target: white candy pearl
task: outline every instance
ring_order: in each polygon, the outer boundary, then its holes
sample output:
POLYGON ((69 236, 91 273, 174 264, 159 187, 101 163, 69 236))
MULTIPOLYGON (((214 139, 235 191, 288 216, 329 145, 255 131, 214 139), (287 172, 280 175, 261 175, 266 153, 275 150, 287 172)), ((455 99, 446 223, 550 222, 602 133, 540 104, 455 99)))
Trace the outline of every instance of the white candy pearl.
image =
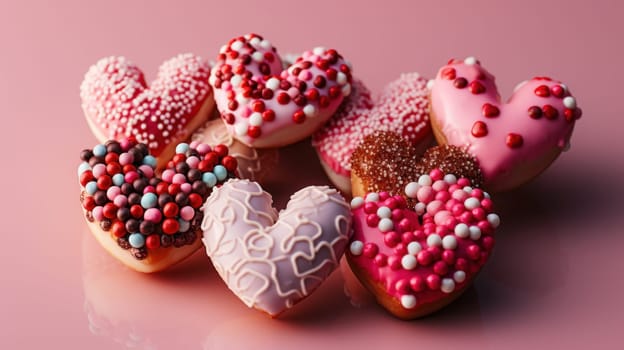
POLYGON ((453 279, 458 283, 462 283, 465 280, 466 276, 465 272, 461 270, 457 270, 453 275, 453 279))
POLYGON ((381 232, 386 232, 391 231, 394 227, 394 225, 391 219, 385 218, 384 218, 379 221, 378 228, 381 232))
POLYGON ((418 188, 419 190, 420 186, 417 182, 411 182, 407 184, 405 188, 405 194, 410 198, 416 198, 417 196, 418 188))
POLYGON ((453 174, 446 174, 444 177, 444 181, 448 183, 450 185, 455 184, 457 181, 457 179, 455 175, 453 174))
POLYGON ((277 78, 270 78, 266 83, 266 87, 272 90, 274 90, 278 89, 280 82, 277 78))
POLYGON ((467 65, 473 65, 477 63, 477 59, 475 57, 471 56, 470 56, 466 58, 465 57, 464 63, 467 65))
POLYGON ((400 297, 401 303, 401 304, 403 307, 407 309, 411 309, 415 307, 417 303, 416 297, 412 295, 404 295, 400 297))
POLYGON ((243 46, 244 44, 240 41, 236 40, 238 41, 234 41, 230 46, 231 49, 235 51, 239 51, 243 46))
POLYGON ((317 114, 317 110, 313 105, 307 104, 303 109, 304 114, 308 117, 315 117, 317 114))
POLYGON ((573 96, 568 96, 564 98, 563 99, 563 103, 566 108, 571 109, 575 109, 576 107, 576 102, 573 96))
POLYGON ((360 241, 356 240, 350 244, 350 251, 353 255, 358 256, 362 254, 364 244, 360 241))
POLYGON ((464 201, 464 205, 466 209, 471 210, 480 207, 480 202, 477 198, 471 197, 464 201))
POLYGON ((364 199, 361 197, 354 197, 351 201, 351 207, 352 209, 356 209, 360 207, 364 204, 364 199))
POLYGON ((430 176, 426 174, 425 175, 421 175, 418 180, 418 184, 422 186, 431 186, 432 184, 432 180, 430 176))
POLYGON ((448 249, 452 250, 456 248, 457 246, 457 240, 455 236, 451 235, 446 235, 442 240, 442 246, 444 249, 448 249))
POLYGON ((351 93, 352 87, 351 89, 351 84, 348 84, 348 83, 344 85, 341 90, 342 93, 345 97, 350 95, 351 93))
POLYGON ((262 62, 264 60, 264 56, 262 52, 258 51, 257 51, 252 54, 252 59, 257 62, 262 62))
POLYGON ((426 242, 429 247, 435 246, 439 246, 442 244, 442 240, 440 236, 437 234, 430 234, 427 238, 426 242))
POLYGON ((467 238, 470 234, 469 227, 464 223, 461 223, 457 224, 454 230, 455 235, 458 237, 463 238, 467 238))
POLYGON ((336 81, 339 85, 343 85, 347 83, 347 75, 342 72, 340 72, 337 74, 336 81))
POLYGON ((249 118, 249 124, 253 126, 261 126, 263 122, 262 116, 261 113, 255 112, 251 114, 249 118))
POLYGON ((378 193, 376 193, 372 192, 374 193, 369 193, 366 197, 366 202, 377 202, 379 201, 379 197, 378 193))
POLYGON ((422 250, 422 246, 418 242, 414 241, 408 244, 407 249, 408 253, 412 255, 416 255, 422 250))
POLYGON ((487 220, 493 228, 497 228, 500 224, 500 218, 497 214, 493 213, 491 213, 487 215, 487 220))
POLYGON ((424 203, 420 202, 418 202, 415 206, 415 211, 417 214, 418 215, 422 215, 424 214, 426 209, 426 205, 424 203))
POLYGON ((449 293, 453 292, 455 288, 455 281, 452 279, 448 278, 444 278, 441 282, 441 291, 448 294, 449 293))
POLYGON ((244 124, 246 123, 239 123, 234 126, 235 132, 238 136, 243 136, 247 134, 248 127, 244 124))
POLYGON ((478 240, 481 236, 481 231, 479 227, 475 226, 470 226, 469 231, 470 238, 473 240, 478 240))
POLYGON ((383 207, 379 207, 376 213, 380 218, 389 218, 392 216, 392 212, 390 208, 389 207, 381 206, 383 207))
POLYGON ((237 87, 241 84, 242 80, 241 76, 237 75, 233 75, 231 79, 230 78, 230 83, 231 83, 233 87, 237 87))
POLYGON ((435 83, 435 80, 431 79, 427 81, 426 86, 427 89, 430 90, 432 89, 435 83))
POLYGON ((409 255, 404 255, 401 260, 401 264, 404 269, 409 270, 416 268, 417 264, 417 260, 415 256, 413 255, 407 254, 409 255))
POLYGON ((321 55, 327 50, 323 47, 315 47, 313 50, 313 54, 318 55, 316 56, 321 55))
POLYGON ((271 42, 265 39, 260 42, 260 46, 265 49, 267 49, 271 48, 271 42))

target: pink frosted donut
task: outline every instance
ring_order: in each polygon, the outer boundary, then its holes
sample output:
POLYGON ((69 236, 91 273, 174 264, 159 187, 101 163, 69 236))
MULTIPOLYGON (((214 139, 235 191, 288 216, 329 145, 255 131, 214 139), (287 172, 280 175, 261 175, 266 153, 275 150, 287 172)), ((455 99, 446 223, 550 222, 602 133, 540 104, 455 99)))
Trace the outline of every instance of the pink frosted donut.
POLYGON ((313 144, 316 149, 323 166, 331 181, 344 193, 350 193, 351 156, 365 137, 380 131, 387 131, 399 134, 408 140, 415 148, 417 154, 421 154, 432 141, 432 135, 429 120, 429 107, 427 81, 417 73, 402 74, 398 79, 388 84, 373 104, 368 91, 359 81, 355 80, 353 85, 355 94, 347 99, 346 103, 325 126, 313 135, 313 144))
POLYGON ((255 34, 249 34, 231 40, 222 47, 210 75, 210 84, 214 87, 216 105, 231 134, 243 143, 257 148, 278 147, 296 142, 310 135, 328 120, 351 90, 351 70, 348 64, 336 50, 318 47, 310 51, 305 51, 292 65, 285 69, 277 52, 270 42, 255 34))
POLYGON ((445 66, 441 68, 431 86, 431 112, 432 124, 436 138, 440 144, 449 144, 462 148, 478 159, 484 178, 484 187, 492 191, 502 191, 517 187, 538 175, 550 165, 562 151, 567 149, 575 122, 581 115, 575 99, 565 85, 558 81, 545 77, 537 77, 519 84, 506 104, 502 102, 496 86, 494 76, 484 69, 474 57, 468 57, 464 61, 452 60, 445 66))
POLYGON ((204 231, 203 242, 216 270, 228 286, 246 305, 263 311, 274 317, 309 295, 323 282, 338 265, 351 233, 351 216, 349 206, 337 191, 328 187, 312 186, 300 190, 292 196, 285 210, 279 213, 273 208, 271 195, 263 191, 259 184, 245 180, 227 181, 222 187, 215 189, 204 205, 204 219, 201 226, 204 231))
POLYGON ((226 128, 222 120, 218 119, 209 121, 196 131, 192 136, 192 140, 202 142, 211 145, 215 145, 222 144, 228 147, 230 154, 237 159, 237 173, 239 178, 248 179, 253 181, 262 182, 278 164, 278 151, 275 149, 258 149, 248 146, 233 138, 226 128))
POLYGON ((125 58, 112 56, 100 60, 88 69, 80 88, 83 110, 90 128, 101 144, 110 139, 119 140, 133 136, 139 142, 148 145, 150 151, 158 160, 157 168, 162 168, 173 155, 177 144, 186 141, 194 130, 207 121, 214 107, 211 88, 208 82, 210 66, 200 58, 191 54, 181 54, 165 62, 160 66, 157 78, 148 86, 142 71, 135 65, 125 58))
POLYGON ((453 175, 445 174, 437 168, 406 185, 404 194, 392 196, 386 192, 372 192, 363 197, 354 197, 351 203, 353 218, 353 234, 347 254, 347 259, 354 273, 367 289, 373 293, 380 304, 395 316, 404 319, 411 319, 423 316, 442 308, 460 295, 470 284, 487 260, 494 244, 493 234, 500 221, 498 215, 492 212, 492 203, 488 194, 479 189, 470 187, 470 181, 465 178, 458 179, 453 175), (405 197, 417 201, 414 208, 408 207, 405 197))

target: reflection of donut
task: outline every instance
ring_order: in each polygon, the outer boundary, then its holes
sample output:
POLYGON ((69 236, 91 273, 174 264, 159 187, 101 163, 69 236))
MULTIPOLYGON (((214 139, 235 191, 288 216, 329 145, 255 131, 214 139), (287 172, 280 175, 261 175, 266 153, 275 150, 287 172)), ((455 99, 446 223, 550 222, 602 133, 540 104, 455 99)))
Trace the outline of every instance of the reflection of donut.
POLYGON ((354 273, 375 296, 378 302, 391 313, 402 319, 411 319, 423 316, 438 310, 454 300, 466 289, 488 259, 494 243, 493 233, 500 222, 498 215, 492 212, 492 202, 488 194, 477 188, 472 188, 469 180, 444 173, 438 169, 433 169, 429 174, 421 175, 417 180, 406 185, 403 193, 393 196, 386 192, 372 192, 363 197, 354 197, 351 203, 353 209, 354 231, 347 257, 354 273), (416 206, 408 206, 406 198, 413 200, 416 206))
POLYGON ((113 57, 103 58, 90 68, 86 74, 81 86, 82 107, 90 129, 99 141, 103 143, 110 139, 120 140, 129 137, 135 137, 139 142, 147 144, 150 151, 158 160, 158 168, 162 168, 173 155, 177 144, 186 141, 194 130, 202 125, 209 117, 214 107, 212 90, 208 83, 209 65, 200 58, 190 54, 183 54, 164 62, 160 67, 157 78, 148 86, 140 69, 124 57, 113 57))
POLYGON ((236 175, 236 159, 228 155, 228 149, 224 145, 210 146, 193 141, 190 145, 181 142, 176 148, 176 154, 161 175, 155 174, 155 158, 150 155, 146 145, 127 139, 120 142, 112 141, 81 151, 82 162, 78 170, 81 189, 81 202, 88 225, 94 236, 110 254, 133 269, 143 272, 153 272, 165 269, 190 255, 201 246, 199 226, 202 218, 200 207, 214 186, 236 175))
POLYGON ((210 120, 192 135, 192 140, 205 143, 211 145, 223 144, 229 148, 230 154, 236 158, 238 162, 237 170, 239 178, 247 179, 260 182, 274 169, 278 161, 278 153, 276 149, 257 149, 248 146, 233 138, 221 120, 210 120))
POLYGON ((491 191, 502 191, 512 189, 534 178, 547 168, 568 146, 575 122, 582 115, 575 99, 564 84, 546 77, 536 77, 520 84, 506 103, 501 102, 494 78, 474 57, 469 57, 462 61, 452 59, 448 65, 441 68, 431 86, 431 120, 435 136, 440 144, 447 144, 459 147, 477 159, 484 178, 484 187, 491 191))

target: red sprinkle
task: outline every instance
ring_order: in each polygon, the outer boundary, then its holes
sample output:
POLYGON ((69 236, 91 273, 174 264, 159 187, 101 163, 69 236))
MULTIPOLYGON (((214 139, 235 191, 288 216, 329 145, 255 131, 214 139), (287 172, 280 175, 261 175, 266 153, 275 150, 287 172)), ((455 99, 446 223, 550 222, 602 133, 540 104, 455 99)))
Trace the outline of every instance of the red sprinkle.
POLYGON ((448 80, 452 80, 456 78, 456 71, 454 68, 450 67, 445 67, 441 72, 441 77, 448 80))
POLYGON ((229 151, 228 148, 223 144, 217 144, 213 149, 214 152, 221 158, 226 156, 226 154, 227 156, 229 151))
POLYGON ((517 148, 521 147, 523 144, 523 139, 521 135, 513 133, 509 133, 507 136, 506 141, 507 146, 514 149, 517 148))
POLYGON ((539 85, 534 91, 535 95, 539 96, 540 97, 549 97, 550 95, 550 90, 548 86, 544 85, 539 85))
POLYGON ((474 137, 483 137, 487 135, 488 133, 487 125, 482 121, 478 121, 473 124, 471 131, 471 132, 474 137))
POLYGON ((170 218, 174 218, 178 214, 179 210, 179 208, 177 204, 173 202, 169 202, 164 205, 163 209, 163 213, 166 217, 170 218))
POLYGON ((237 162, 236 158, 229 155, 223 158, 222 161, 223 166, 230 172, 234 173, 237 167, 237 162))
POLYGON ((500 111, 499 108, 489 103, 485 103, 482 108, 482 114, 486 117, 490 118, 492 117, 496 117, 500 115, 500 111))
POLYGON ((269 109, 270 110, 265 110, 262 114, 262 119, 265 121, 273 121, 275 118, 275 113, 274 111, 269 109))
POLYGON ((124 237, 126 233, 125 225, 123 222, 116 220, 118 221, 114 221, 111 227, 111 232, 114 236, 119 238, 124 237))
POLYGON ((485 92, 486 90, 484 86, 478 81, 472 81, 469 85, 469 89, 471 93, 476 94, 480 94, 485 92))
POLYGON ((551 120, 556 119, 558 115, 559 114, 557 109, 550 105, 544 105, 542 108, 543 113, 545 118, 551 120))
POLYGON ((174 234, 178 232, 179 228, 179 223, 176 219, 168 218, 163 221, 162 225, 162 229, 164 233, 169 234, 174 234))
POLYGON ((462 89, 466 87, 468 83, 466 79, 462 77, 458 77, 460 78, 456 78, 453 83, 456 88, 461 89, 462 89))
MULTIPOLYGON (((575 111, 571 109, 567 109, 567 107, 564 111, 564 116, 566 120, 566 121, 571 122, 575 120, 575 111)), ((99 183, 99 180, 98 181, 99 183)))
POLYGON ((247 135, 253 138, 257 138, 261 135, 261 131, 260 127, 256 126, 251 126, 248 128, 247 135))
POLYGON ((284 105, 289 103, 290 101, 290 97, 287 93, 283 92, 277 96, 277 100, 279 104, 283 104, 284 105))
POLYGON ((156 249, 160 247, 160 239, 159 235, 155 234, 154 234, 147 236, 145 244, 148 249, 156 249))
POLYGON ((203 201, 200 195, 196 193, 191 193, 190 195, 189 193, 188 199, 191 206, 196 209, 200 207, 203 203, 203 201))
POLYGON ((305 120, 305 116, 304 112, 300 110, 301 111, 297 111, 293 114, 292 118, 295 123, 300 124, 304 122, 305 120))
POLYGON ((555 85, 551 87, 551 91, 552 95, 558 98, 563 98, 564 96, 564 89, 560 86, 562 85, 555 85))
POLYGON ((540 119, 542 116, 542 109, 539 108, 541 107, 536 106, 532 106, 528 108, 528 115, 533 119, 540 119))

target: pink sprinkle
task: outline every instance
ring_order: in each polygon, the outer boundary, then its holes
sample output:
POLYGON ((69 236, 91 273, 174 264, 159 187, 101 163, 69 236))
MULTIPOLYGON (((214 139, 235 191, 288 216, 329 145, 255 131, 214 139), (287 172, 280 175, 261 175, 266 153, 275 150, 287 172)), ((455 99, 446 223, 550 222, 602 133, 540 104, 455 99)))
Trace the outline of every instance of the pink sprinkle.
POLYGON ((445 181, 441 180, 437 180, 433 183, 432 188, 436 191, 446 191, 448 187, 448 183, 445 181))
POLYGON ((189 144, 190 149, 191 148, 192 149, 196 149, 197 147, 200 143, 200 142, 195 140, 193 141, 189 144))
POLYGON ((249 118, 253 111, 250 108, 246 107, 242 110, 242 117, 247 118, 249 118))
POLYGON ((443 208, 444 204, 444 203, 438 200, 433 200, 427 205, 426 209, 429 214, 434 216, 443 208))
POLYGON ((148 165, 142 165, 140 166, 139 166, 138 170, 141 170, 145 176, 145 177, 150 178, 152 178, 154 174, 153 168, 148 165))
POLYGON ((145 187, 143 191, 144 194, 149 193, 155 193, 156 191, 156 190, 153 186, 149 185, 145 187))
POLYGON ((417 199, 421 202, 428 204, 434 197, 433 189, 431 187, 427 186, 422 186, 424 187, 419 188, 417 192, 417 199))
POLYGON ((96 206, 92 211, 93 218, 97 221, 99 221, 103 220, 104 216, 103 215, 103 207, 101 206, 96 206))
POLYGON ((451 198, 451 196, 449 192, 445 191, 440 191, 442 192, 437 192, 434 199, 442 201, 444 203, 448 203, 451 198))
POLYGON ((403 219, 403 211, 400 209, 395 209, 393 210, 392 211, 392 217, 393 221, 398 221, 402 219, 403 219))
POLYGON ((95 165, 92 170, 92 173, 95 178, 98 178, 103 175, 106 174, 106 167, 105 165, 100 163, 95 165))
POLYGON ((132 164, 134 160, 134 158, 132 154, 128 153, 122 153, 119 157, 119 161, 120 165, 124 166, 125 165, 132 164))
POLYGON ((190 183, 186 182, 182 184, 181 185, 180 189, 181 187, 182 192, 187 193, 187 194, 191 192, 192 188, 192 185, 190 183))
POLYGON ((121 192, 121 189, 117 186, 112 186, 110 187, 109 187, 106 193, 107 197, 110 201, 113 201, 117 195, 118 196, 121 192))
POLYGON ((392 197, 384 201, 384 205, 391 209, 392 210, 396 209, 398 206, 397 200, 392 197))
POLYGON ((471 196, 472 196, 481 200, 482 199, 484 198, 484 194, 482 190, 478 188, 474 188, 471 192, 471 196))
POLYGON ((155 208, 150 208, 144 211, 144 218, 146 221, 150 221, 156 223, 160 222, 162 218, 162 214, 161 214, 160 210, 159 210, 155 208))
POLYGON ((131 183, 135 181, 135 180, 139 178, 139 174, 135 171, 129 171, 129 172, 125 174, 124 178, 126 183, 131 183))
POLYGON ((198 165, 199 161, 200 162, 199 158, 195 156, 191 156, 186 159, 186 162, 191 168, 196 169, 198 165))
POLYGON ((486 213, 484 209, 480 207, 479 208, 475 208, 472 210, 472 214, 477 220, 481 220, 485 219, 486 215, 486 213))
POLYGON ((364 206, 364 212, 367 214, 375 214, 378 208, 377 204, 374 202, 366 202, 364 206))
MULTIPOLYGON (((173 175, 172 180, 173 183, 176 184, 182 184, 186 182, 186 177, 182 174, 178 174, 180 173, 173 175)), ((163 173, 163 177, 164 179, 164 175, 163 173)))
POLYGON ((167 169, 162 173, 162 177, 163 181, 170 183, 172 183, 175 172, 171 169, 167 169))
POLYGON ((384 192, 380 192, 379 195, 380 201, 384 201, 388 199, 389 197, 390 199, 390 194, 388 192, 382 191, 384 192))
POLYGON ((435 181, 442 180, 444 176, 444 174, 440 169, 436 168, 436 169, 431 170, 430 175, 431 178, 435 181))
POLYGON ((195 210, 190 206, 184 206, 180 211, 180 215, 182 219, 188 221, 192 220, 195 215, 195 210))
POLYGON ((307 81, 311 79, 312 78, 312 74, 309 70, 305 69, 301 71, 298 76, 298 79, 305 81, 307 81))
POLYGON ((468 198, 469 195, 464 191, 462 190, 456 190, 452 193, 452 197, 457 200, 461 202, 468 198))
POLYGON ((125 207, 127 204, 127 198, 125 195, 121 194, 120 194, 116 196, 113 201, 116 207, 117 206, 119 208, 125 207))
MULTIPOLYGON (((441 210, 436 213, 434 217, 434 222, 438 225, 443 226, 441 225, 445 225, 449 218, 452 218, 451 213, 445 210, 441 210)), ((434 203, 436 202, 431 202, 434 203)))
POLYGON ((470 181, 466 178, 460 178, 457 183, 460 187, 470 186, 470 181))
POLYGON ((487 211, 491 211, 493 207, 493 204, 491 200, 492 199, 486 198, 481 201, 481 207, 487 211))
POLYGON ((196 148, 200 155, 204 155, 212 150, 210 146, 207 144, 202 144, 204 143, 200 144, 199 144, 196 148))
POLYGON ((379 225, 380 217, 375 214, 369 214, 366 219, 367 225, 370 227, 377 227, 378 223, 379 225))
POLYGON ((131 145, 130 141, 126 138, 125 138, 120 141, 120 145, 122 149, 124 152, 129 150, 132 145, 131 145))
POLYGON ((411 231, 413 228, 412 224, 410 220, 406 218, 405 218, 400 221, 398 227, 401 232, 411 231))

